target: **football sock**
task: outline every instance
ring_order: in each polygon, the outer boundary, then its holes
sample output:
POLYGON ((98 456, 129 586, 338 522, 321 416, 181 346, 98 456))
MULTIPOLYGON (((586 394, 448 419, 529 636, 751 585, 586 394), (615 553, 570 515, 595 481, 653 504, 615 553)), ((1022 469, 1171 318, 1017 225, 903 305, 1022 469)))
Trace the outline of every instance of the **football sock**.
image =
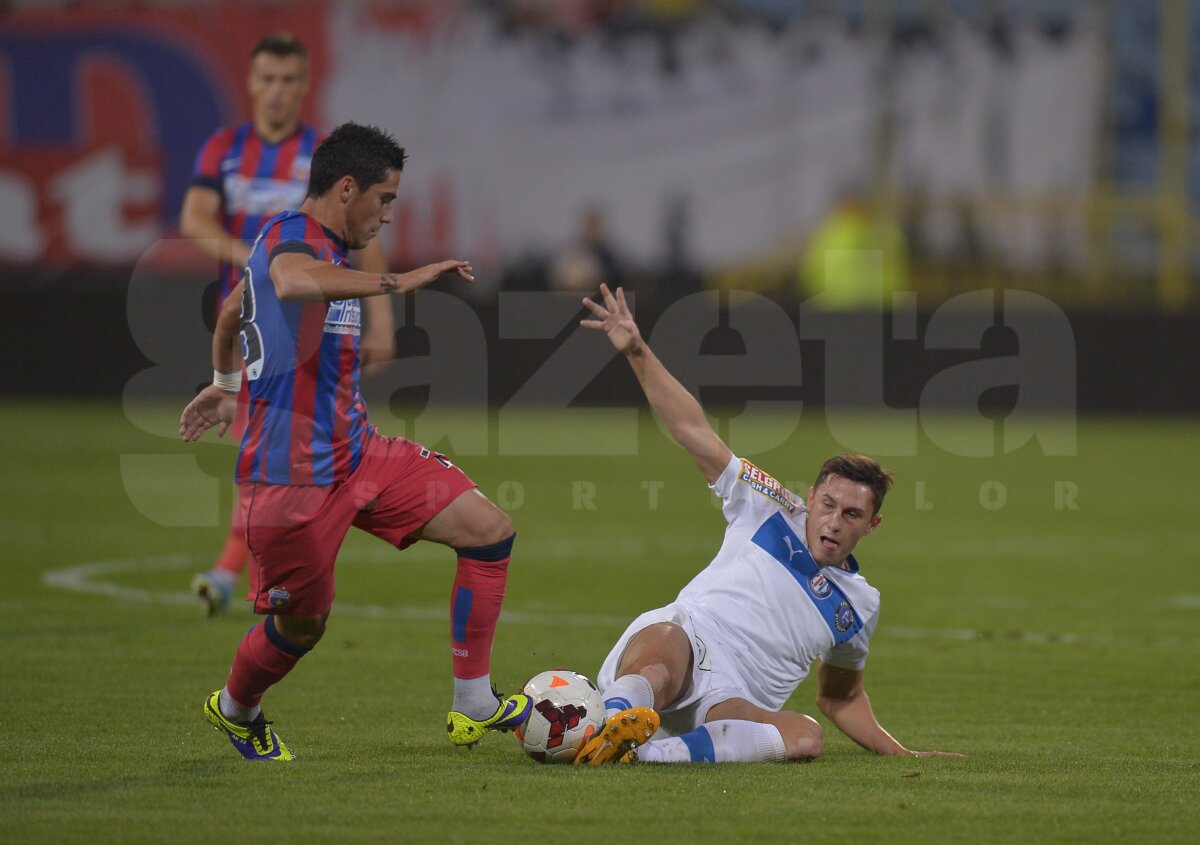
POLYGON ((741 720, 719 720, 705 724, 695 730, 677 737, 650 741, 638 749, 639 762, 662 763, 713 762, 784 762, 787 758, 785 745, 780 731, 773 725, 741 720))
POLYGON ((260 706, 246 707, 241 705, 229 694, 228 687, 221 690, 219 698, 219 708, 222 715, 234 722, 249 722, 254 720, 262 710, 260 706))
POLYGON ((230 698, 243 708, 252 709, 258 706, 265 691, 287 675, 297 663, 310 649, 296 645, 285 639, 276 629, 273 616, 268 616, 264 621, 251 628, 238 647, 226 688, 230 698))
POLYGON ((229 577, 228 583, 232 584, 245 568, 249 554, 249 550, 245 537, 245 531, 238 514, 239 508, 235 507, 235 514, 223 549, 212 568, 212 575, 227 573, 229 577))
POLYGON ((607 717, 632 707, 653 707, 653 689, 650 681, 640 674, 629 674, 621 677, 604 690, 604 701, 607 717))
POLYGON ((489 674, 478 678, 468 679, 454 678, 454 700, 453 709, 470 717, 477 720, 483 720, 492 716, 497 711, 497 700, 492 690, 489 674))
POLYGON ((458 563, 451 599, 451 627, 453 674, 455 681, 454 709, 476 719, 488 718, 496 711, 496 698, 491 694, 490 657, 496 627, 505 593, 508 567, 515 534, 496 543, 485 546, 457 549, 458 563))

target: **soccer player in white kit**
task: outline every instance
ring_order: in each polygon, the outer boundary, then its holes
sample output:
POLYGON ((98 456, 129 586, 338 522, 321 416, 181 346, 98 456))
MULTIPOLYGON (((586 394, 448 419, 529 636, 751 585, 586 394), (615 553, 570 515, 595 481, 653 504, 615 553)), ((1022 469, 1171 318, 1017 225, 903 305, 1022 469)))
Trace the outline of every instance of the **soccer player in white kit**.
POLYGON ((751 463, 734 455, 712 429, 696 399, 668 372, 641 337, 619 287, 615 294, 601 285, 602 304, 583 300, 596 319, 582 320, 583 326, 604 331, 632 367, 653 409, 675 439, 687 449, 722 502, 728 527, 718 555, 665 607, 641 615, 626 630, 605 661, 598 677, 607 712, 605 727, 582 748, 576 763, 774 761, 816 759, 823 751, 821 725, 804 714, 780 709, 818 659, 818 707, 842 732, 869 751, 889 755, 956 756, 946 752, 909 750, 878 724, 862 682, 868 646, 878 618, 879 592, 862 577, 851 551, 880 524, 879 510, 893 477, 870 457, 848 454, 829 459, 803 500, 751 463))

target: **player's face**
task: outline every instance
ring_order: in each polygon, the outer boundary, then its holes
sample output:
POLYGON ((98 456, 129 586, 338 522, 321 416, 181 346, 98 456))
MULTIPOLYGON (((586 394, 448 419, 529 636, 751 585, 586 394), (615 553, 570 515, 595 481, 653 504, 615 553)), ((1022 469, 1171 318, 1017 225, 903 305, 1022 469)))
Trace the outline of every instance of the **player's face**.
POLYGON ((378 235, 383 225, 392 222, 392 205, 398 192, 399 171, 388 170, 386 178, 363 191, 354 186, 347 204, 347 242, 351 249, 362 249, 372 239, 378 235))
POLYGON ((809 513, 806 528, 806 540, 815 561, 820 565, 839 565, 849 556, 859 540, 872 532, 881 520, 881 515, 873 515, 874 501, 870 488, 837 475, 827 477, 818 488, 809 488, 807 502, 809 513))
POLYGON ((274 130, 287 129, 299 121, 301 105, 308 88, 307 60, 299 56, 278 56, 267 53, 260 53, 252 61, 248 85, 253 102, 256 122, 274 130))

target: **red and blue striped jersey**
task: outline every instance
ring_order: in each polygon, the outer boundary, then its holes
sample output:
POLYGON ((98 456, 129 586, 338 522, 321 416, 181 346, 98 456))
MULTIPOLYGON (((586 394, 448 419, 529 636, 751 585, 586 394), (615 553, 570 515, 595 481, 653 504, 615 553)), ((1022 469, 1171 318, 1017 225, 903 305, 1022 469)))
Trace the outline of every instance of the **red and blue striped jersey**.
POLYGON ((236 481, 291 485, 325 486, 346 478, 359 464, 367 439, 374 435, 359 388, 359 342, 361 311, 359 299, 325 302, 280 301, 267 269, 279 254, 297 252, 341 266, 348 266, 347 249, 341 240, 313 218, 301 212, 285 212, 270 219, 255 242, 247 268, 241 315, 241 342, 249 395, 249 417, 236 468, 236 481))
MULTIPOLYGON (((298 208, 306 195, 313 152, 323 136, 312 126, 301 124, 293 134, 275 144, 264 142, 254 130, 251 122, 221 128, 209 138, 197 154, 192 183, 216 190, 221 196, 223 226, 231 234, 249 243, 253 242, 265 221, 273 215, 298 208)), ((241 278, 242 268, 221 264, 218 308, 241 278)))

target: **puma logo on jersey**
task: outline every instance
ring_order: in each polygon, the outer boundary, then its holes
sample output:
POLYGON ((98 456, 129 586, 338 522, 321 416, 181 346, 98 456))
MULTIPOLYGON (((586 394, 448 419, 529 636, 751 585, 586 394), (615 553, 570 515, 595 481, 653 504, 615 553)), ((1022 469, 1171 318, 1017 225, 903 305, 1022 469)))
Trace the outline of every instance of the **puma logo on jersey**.
POLYGON ((792 559, 796 554, 800 554, 803 549, 794 549, 791 537, 784 534, 783 539, 788 549, 789 553, 788 563, 792 559))

